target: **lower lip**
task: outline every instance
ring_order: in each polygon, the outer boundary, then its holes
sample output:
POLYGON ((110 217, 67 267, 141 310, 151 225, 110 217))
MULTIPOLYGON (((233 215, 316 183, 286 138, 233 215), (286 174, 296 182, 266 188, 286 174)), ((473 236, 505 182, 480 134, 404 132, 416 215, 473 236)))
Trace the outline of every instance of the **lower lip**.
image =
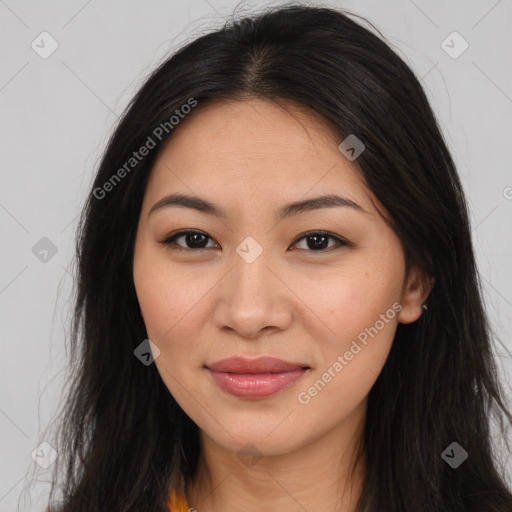
POLYGON ((253 399, 264 398, 272 395, 292 385, 306 373, 307 369, 299 369, 278 373, 246 374, 238 374, 222 372, 218 372, 208 369, 213 378, 219 387, 232 395, 243 398, 253 399))

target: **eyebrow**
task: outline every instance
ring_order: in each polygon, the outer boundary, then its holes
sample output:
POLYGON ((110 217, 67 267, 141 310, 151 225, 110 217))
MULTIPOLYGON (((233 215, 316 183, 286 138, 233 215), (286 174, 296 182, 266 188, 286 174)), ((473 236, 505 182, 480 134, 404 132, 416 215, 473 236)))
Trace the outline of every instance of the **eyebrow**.
MULTIPOLYGON (((276 212, 276 221, 279 222, 286 218, 300 214, 307 211, 311 211, 325 208, 342 207, 347 207, 352 208, 363 213, 368 213, 360 205, 349 199, 335 194, 330 194, 304 200, 293 202, 282 207, 276 212)), ((147 216, 160 209, 171 207, 181 207, 194 209, 207 214, 216 216, 220 218, 227 219, 228 215, 223 209, 215 205, 209 201, 199 197, 178 193, 165 196, 152 206, 147 216)))

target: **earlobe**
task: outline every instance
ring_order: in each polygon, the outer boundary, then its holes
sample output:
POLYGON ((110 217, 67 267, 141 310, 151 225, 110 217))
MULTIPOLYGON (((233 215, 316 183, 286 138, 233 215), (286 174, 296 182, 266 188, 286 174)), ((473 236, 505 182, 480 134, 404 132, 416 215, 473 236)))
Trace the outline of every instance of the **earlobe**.
POLYGON ((408 277, 405 282, 401 300, 402 308, 398 317, 398 322, 406 324, 411 323, 417 320, 422 314, 426 313, 428 307, 425 303, 435 283, 435 279, 419 268, 415 267, 410 272, 408 277))

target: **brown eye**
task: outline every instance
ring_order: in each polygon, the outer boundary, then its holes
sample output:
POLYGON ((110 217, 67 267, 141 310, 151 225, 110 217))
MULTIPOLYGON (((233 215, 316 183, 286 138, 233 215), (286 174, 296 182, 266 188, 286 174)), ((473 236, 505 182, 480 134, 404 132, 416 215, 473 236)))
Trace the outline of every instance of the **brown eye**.
MULTIPOLYGON (((207 247, 208 240, 213 240, 210 236, 203 232, 194 230, 181 230, 171 235, 171 236, 160 242, 162 245, 170 247, 172 249, 193 251, 198 250, 210 249, 213 247, 207 247), (180 239, 184 239, 184 244, 175 242, 180 239)), ((305 240, 306 247, 300 249, 309 252, 326 252, 336 248, 353 245, 340 237, 324 231, 313 231, 301 236, 293 245, 297 245, 300 241, 305 240), (332 240, 334 244, 329 245, 332 240)))
POLYGON ((315 232, 310 232, 298 239, 294 244, 295 246, 299 241, 304 240, 306 245, 306 250, 309 250, 309 252, 320 252, 330 250, 333 248, 333 246, 329 246, 329 240, 333 240, 335 242, 334 247, 348 246, 352 245, 351 244, 337 236, 323 231, 317 231, 315 232))
POLYGON ((175 246, 171 248, 174 248, 188 250, 196 250, 207 249, 208 239, 213 240, 205 233, 199 231, 189 230, 184 230, 176 233, 161 242, 165 246, 175 246), (185 242, 185 246, 176 243, 177 240, 183 238, 185 242))

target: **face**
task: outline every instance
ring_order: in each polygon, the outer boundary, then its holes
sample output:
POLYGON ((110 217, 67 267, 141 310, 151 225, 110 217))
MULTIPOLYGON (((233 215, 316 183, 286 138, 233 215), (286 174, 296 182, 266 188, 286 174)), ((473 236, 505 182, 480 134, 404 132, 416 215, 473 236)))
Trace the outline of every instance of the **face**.
POLYGON ((283 454, 311 443, 339 427, 364 406, 368 394, 387 358, 398 322, 408 323, 418 319, 424 298, 419 273, 414 270, 406 277, 404 253, 398 238, 375 208, 384 211, 351 162, 337 149, 340 141, 320 118, 306 109, 289 104, 286 110, 269 101, 253 100, 216 103, 199 109, 183 121, 155 163, 145 194, 137 232, 133 269, 136 291, 149 338, 161 351, 154 362, 169 391, 206 436, 223 448, 235 452, 250 443, 263 455, 283 454), (214 367, 218 361, 239 356, 251 362, 267 356, 291 363, 247 368, 235 363, 227 367, 214 367), (194 196, 212 204, 212 209, 199 202, 158 203, 171 194, 194 196), (342 197, 337 202, 324 200, 286 209, 292 203, 308 201, 326 195, 342 197))

